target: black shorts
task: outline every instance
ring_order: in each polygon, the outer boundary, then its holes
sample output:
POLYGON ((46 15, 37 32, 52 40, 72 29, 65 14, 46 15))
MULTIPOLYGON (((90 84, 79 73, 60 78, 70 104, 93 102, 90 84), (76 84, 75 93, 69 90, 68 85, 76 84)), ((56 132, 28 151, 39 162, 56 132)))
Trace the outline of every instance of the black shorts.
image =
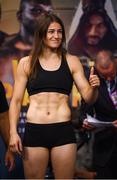
POLYGON ((28 147, 45 147, 49 149, 51 149, 53 147, 59 146, 67 144, 76 143, 76 141, 75 132, 73 127, 71 121, 67 121, 69 122, 63 122, 48 124, 42 124, 26 123, 25 131, 24 136, 23 142, 23 146, 28 147))

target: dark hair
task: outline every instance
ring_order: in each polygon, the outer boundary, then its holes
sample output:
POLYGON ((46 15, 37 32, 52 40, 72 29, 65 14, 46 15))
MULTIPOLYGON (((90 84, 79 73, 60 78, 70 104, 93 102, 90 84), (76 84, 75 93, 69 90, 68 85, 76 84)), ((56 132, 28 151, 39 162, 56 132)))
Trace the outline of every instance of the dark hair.
POLYGON ((30 75, 32 76, 37 72, 36 67, 37 69, 38 59, 43 53, 43 49, 45 45, 44 40, 46 36, 48 28, 51 23, 56 22, 60 24, 62 28, 62 41, 60 47, 58 47, 57 52, 58 55, 63 55, 61 54, 65 55, 66 53, 66 42, 65 31, 63 23, 60 18, 56 15, 52 13, 45 13, 41 14, 37 20, 36 29, 34 37, 34 41, 32 50, 30 56, 31 56, 30 69, 30 75))
POLYGON ((82 0, 82 8, 84 13, 87 12, 89 12, 93 10, 96 10, 99 9, 97 10, 104 9, 105 1, 107 0, 97 0, 99 1, 95 0, 87 0, 89 1, 85 0, 82 0))
POLYGON ((109 38, 111 35, 112 39, 114 36, 117 40, 117 31, 112 21, 108 15, 107 14, 106 10, 102 9, 104 10, 97 9, 99 10, 95 10, 85 13, 84 14, 81 18, 81 25, 79 26, 83 27, 84 30, 84 25, 85 25, 92 15, 97 15, 103 18, 104 23, 107 28, 107 33, 103 40, 104 45, 106 45, 107 37, 109 38))
POLYGON ((101 49, 97 54, 95 61, 96 63, 98 59, 99 58, 97 58, 99 53, 101 52, 105 52, 108 53, 109 58, 109 62, 110 61, 114 62, 115 58, 113 53, 114 52, 108 49, 101 49))

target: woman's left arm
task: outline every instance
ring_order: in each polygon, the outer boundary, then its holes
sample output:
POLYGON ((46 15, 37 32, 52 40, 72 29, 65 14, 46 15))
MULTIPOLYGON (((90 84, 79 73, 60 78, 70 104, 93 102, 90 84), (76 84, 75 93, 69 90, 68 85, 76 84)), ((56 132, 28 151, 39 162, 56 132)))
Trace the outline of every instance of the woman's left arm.
POLYGON ((75 84, 82 97, 85 101, 87 103, 92 104, 96 101, 98 94, 98 86, 100 85, 100 81, 97 75, 94 74, 94 68, 92 67, 90 71, 89 83, 87 80, 85 76, 83 68, 78 57, 70 55, 68 55, 67 58, 70 69, 72 73, 75 84))

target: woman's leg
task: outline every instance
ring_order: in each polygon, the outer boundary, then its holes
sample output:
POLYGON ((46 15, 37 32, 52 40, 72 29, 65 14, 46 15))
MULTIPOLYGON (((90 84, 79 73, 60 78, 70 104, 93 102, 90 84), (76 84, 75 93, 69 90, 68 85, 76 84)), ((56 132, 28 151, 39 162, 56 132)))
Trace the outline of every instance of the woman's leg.
POLYGON ((49 150, 47 148, 39 147, 25 147, 24 150, 24 156, 23 160, 24 168, 25 178, 30 179, 44 179, 46 171, 47 166, 48 164, 49 154, 49 150))
POLYGON ((67 145, 63 145, 52 148, 51 153, 51 158, 53 170, 55 178, 56 179, 73 179, 74 173, 75 172, 76 158, 77 147, 76 144, 65 144, 67 145))

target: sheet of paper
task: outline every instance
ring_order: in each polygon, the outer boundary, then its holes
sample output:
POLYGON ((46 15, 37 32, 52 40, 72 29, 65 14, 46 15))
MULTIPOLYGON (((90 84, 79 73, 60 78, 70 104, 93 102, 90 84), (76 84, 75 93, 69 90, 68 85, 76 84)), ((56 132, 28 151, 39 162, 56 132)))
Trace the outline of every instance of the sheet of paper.
POLYGON ((114 123, 110 122, 101 121, 87 114, 87 120, 88 122, 96 127, 102 127, 113 126, 113 124, 114 123))

